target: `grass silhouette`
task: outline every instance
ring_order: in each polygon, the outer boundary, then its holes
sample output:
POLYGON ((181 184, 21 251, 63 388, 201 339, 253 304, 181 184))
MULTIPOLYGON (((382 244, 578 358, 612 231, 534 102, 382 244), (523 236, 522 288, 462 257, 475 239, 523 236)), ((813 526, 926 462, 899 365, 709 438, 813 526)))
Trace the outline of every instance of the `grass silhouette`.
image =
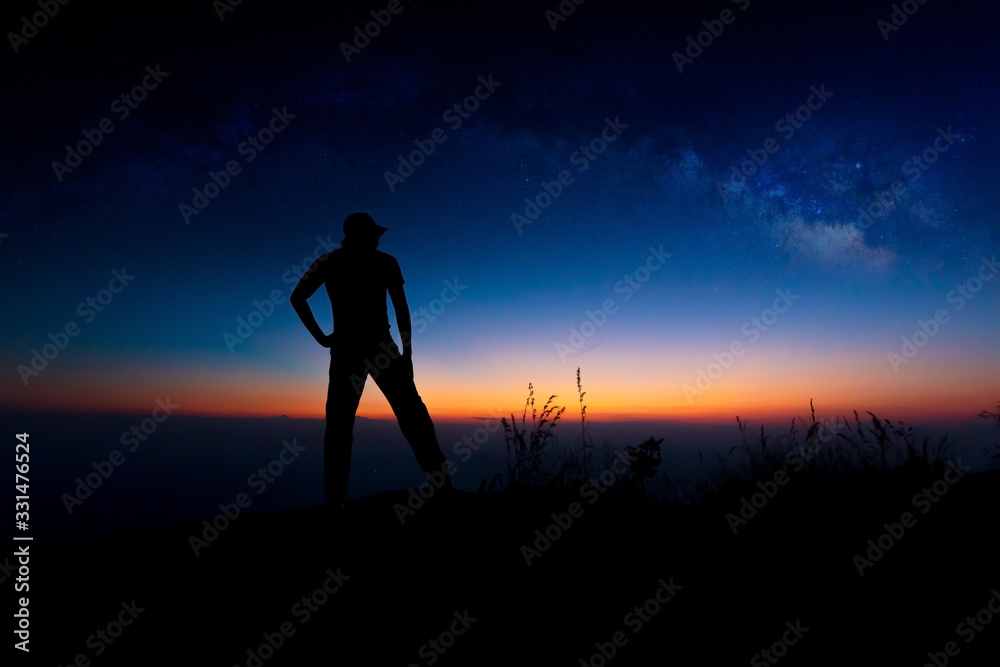
MULTIPOLYGON (((513 414, 501 419, 507 452, 506 492, 507 496, 528 493, 534 494, 541 490, 566 491, 575 489, 593 475, 609 468, 615 455, 606 442, 602 446, 602 455, 595 464, 594 455, 595 448, 587 433, 587 412, 579 367, 577 373, 577 385, 581 414, 581 446, 577 448, 559 446, 553 431, 567 408, 553 404, 558 395, 550 395, 539 413, 535 404, 533 384, 529 383, 525 406, 519 425, 513 414), (530 407, 532 420, 529 425, 527 417, 530 407)), ((663 440, 651 437, 638 445, 625 447, 624 452, 631 462, 628 474, 616 477, 612 491, 627 490, 644 494, 646 490, 646 481, 654 476, 662 459, 660 448, 663 440)))
MULTIPOLYGON (((810 421, 793 418, 787 432, 774 437, 766 433, 763 424, 756 438, 748 436, 749 422, 735 416, 741 442, 709 462, 699 448, 699 474, 693 479, 671 479, 669 473, 661 467, 663 438, 651 438, 623 449, 631 462, 629 473, 616 480, 613 491, 649 498, 649 482, 655 480, 666 504, 698 505, 715 496, 741 492, 795 462, 798 475, 827 481, 871 480, 897 473, 920 477, 938 476, 945 470, 952 447, 947 435, 919 438, 912 425, 881 418, 870 411, 866 420, 854 409, 852 417, 817 420, 815 406, 810 399, 810 421)), ((554 432, 566 409, 554 403, 557 395, 549 396, 539 414, 535 401, 533 384, 529 383, 524 410, 519 423, 513 416, 501 419, 507 451, 507 471, 503 486, 507 495, 572 489, 612 463, 614 451, 603 442, 598 459, 593 458, 597 448, 589 438, 581 370, 577 368, 576 375, 581 424, 580 447, 560 446, 554 432)), ((1000 466, 1000 443, 982 449, 993 466, 1000 466)), ((978 417, 1000 423, 1000 401, 996 412, 982 411, 978 417)))
MULTIPOLYGON (((437 664, 452 665, 558 664, 563 665, 744 664, 798 620, 811 629, 780 665, 920 664, 954 637, 955 623, 980 609, 996 585, 995 517, 1000 471, 960 474, 956 483, 941 472, 952 447, 947 438, 923 438, 905 424, 854 413, 853 418, 795 420, 776 436, 737 417, 739 440, 721 455, 701 456, 689 480, 666 468, 670 452, 657 437, 618 450, 591 441, 582 378, 577 370, 580 431, 572 430, 572 447, 560 443, 556 429, 566 415, 555 394, 536 404, 532 383, 520 418, 502 419, 509 459, 496 493, 458 493, 444 503, 432 499, 402 524, 394 505, 411 501, 410 490, 387 491, 355 501, 334 526, 317 507, 278 512, 247 510, 202 557, 193 557, 187 538, 214 518, 199 517, 165 528, 32 553, 46 567, 37 608, 60 613, 38 627, 60 627, 40 648, 54 665, 77 653, 99 621, 64 602, 83 599, 100 614, 118 609, 122 600, 137 600, 150 614, 101 657, 101 665, 136 664, 155 646, 163 665, 190 661, 191 646, 198 646, 200 663, 276 666, 314 664, 316 655, 364 655, 364 664, 432 664, 418 651, 464 610, 478 619, 437 664), (342 568, 349 579, 335 596, 311 598, 317 611, 305 617, 292 608, 342 568), (597 496, 579 491, 623 456, 631 465, 597 496), (267 660, 248 660, 248 650, 257 650, 287 622, 293 630, 267 660), (764 502, 742 502, 781 470, 791 479, 764 502), (662 610, 654 604, 662 580, 684 587, 662 610), (914 499, 932 493, 925 515, 914 499), (641 627, 629 622, 640 610, 649 615, 641 627), (862 573, 855 565, 858 555, 873 561, 862 573), (916 518, 901 532, 904 511, 916 518)), ((998 633, 991 625, 975 643, 961 646, 961 665, 995 664, 998 633)), ((979 415, 1000 425, 1000 405, 979 415)))

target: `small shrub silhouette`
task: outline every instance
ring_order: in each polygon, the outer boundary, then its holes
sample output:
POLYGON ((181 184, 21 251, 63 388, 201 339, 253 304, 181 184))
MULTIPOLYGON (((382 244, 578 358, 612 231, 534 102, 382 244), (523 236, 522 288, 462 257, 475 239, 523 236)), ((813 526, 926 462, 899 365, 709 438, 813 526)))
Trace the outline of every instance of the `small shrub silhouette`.
MULTIPOLYGON (((576 487, 595 472, 592 455, 595 448, 587 433, 587 414, 579 367, 576 378, 581 412, 581 445, 579 449, 558 449, 553 431, 566 408, 553 404, 556 395, 549 396, 539 415, 535 406, 533 383, 528 385, 528 396, 519 426, 513 415, 501 419, 507 451, 507 493, 530 490, 553 489, 565 490, 576 487), (526 421, 529 407, 533 416, 530 424, 526 421)), ((626 489, 645 494, 646 482, 654 476, 662 460, 661 445, 664 440, 651 437, 639 445, 626 447, 625 452, 631 462, 627 472, 616 477, 613 488, 619 490, 626 489)), ((615 456, 605 443, 603 470, 609 468, 615 456)))
MULTIPOLYGON (((1000 442, 983 447, 981 451, 988 457, 988 462, 993 466, 1000 467, 1000 442)), ((1000 427, 1000 401, 997 402, 997 411, 993 412, 986 410, 981 411, 978 417, 981 419, 993 420, 998 427, 1000 427)))
POLYGON ((630 461, 629 475, 625 478, 625 485, 636 487, 641 493, 646 494, 646 481, 652 478, 662 460, 661 446, 663 439, 657 439, 652 436, 645 441, 635 446, 626 446, 626 453, 630 461))
MULTIPOLYGON (((819 421, 810 398, 810 418, 804 437, 800 442, 801 419, 793 417, 788 432, 775 437, 766 433, 763 424, 756 438, 748 437, 749 423, 736 416, 741 443, 730 448, 727 455, 717 454, 715 464, 707 464, 700 448, 697 478, 673 481, 666 473, 660 475, 665 497, 669 503, 694 504, 721 493, 730 493, 787 468, 791 455, 802 460, 801 473, 821 478, 878 478, 898 469, 921 475, 943 473, 951 446, 947 436, 919 438, 912 427, 901 421, 882 420, 870 410, 865 421, 855 409, 851 420, 844 416, 819 421)), ((594 448, 587 431, 587 408, 579 367, 576 375, 581 425, 581 447, 559 449, 554 430, 566 408, 555 404, 556 395, 551 395, 538 413, 531 382, 519 425, 514 415, 502 419, 507 452, 506 492, 569 490, 611 466, 616 454, 603 442, 603 460, 593 461, 594 448), (526 419, 530 407, 531 422, 526 419)), ((612 490, 649 498, 649 482, 656 477, 663 459, 663 438, 652 437, 623 449, 630 462, 628 471, 616 477, 612 490)), ((993 466, 1000 466, 1000 442, 982 449, 993 466)), ((978 417, 1000 423, 1000 401, 995 412, 983 410, 978 417)), ((502 487, 500 473, 491 480, 489 488, 502 487)))

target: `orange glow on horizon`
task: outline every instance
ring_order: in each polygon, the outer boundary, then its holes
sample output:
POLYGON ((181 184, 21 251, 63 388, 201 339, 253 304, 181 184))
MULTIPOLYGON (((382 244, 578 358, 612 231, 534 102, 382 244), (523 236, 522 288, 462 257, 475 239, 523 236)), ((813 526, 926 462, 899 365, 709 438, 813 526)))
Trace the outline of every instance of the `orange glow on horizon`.
MULTIPOLYGON (((736 417, 755 422, 809 418, 809 401, 813 398, 818 418, 874 414, 880 418, 907 422, 972 417, 996 404, 998 389, 978 362, 929 364, 898 374, 871 367, 870 359, 825 359, 816 361, 795 353, 795 363, 764 353, 698 389, 694 373, 648 367, 642 374, 632 368, 594 362, 582 376, 589 422, 629 421, 734 422, 736 417)), ((159 398, 179 404, 177 414, 228 417, 259 417, 324 418, 327 376, 322 370, 248 369, 239 359, 207 362, 108 362, 60 369, 60 373, 40 376, 28 388, 3 386, 1 398, 6 406, 19 410, 150 414, 159 398)), ((524 376, 535 376, 535 408, 539 413, 550 395, 556 394, 555 404, 565 407, 562 423, 580 422, 580 405, 573 367, 488 367, 444 366, 424 361, 417 386, 433 420, 443 422, 466 422, 512 415, 520 422, 528 392, 524 376), (481 382, 469 382, 473 378, 489 378, 481 382)), ((394 420, 390 406, 370 378, 359 403, 359 417, 394 420)))

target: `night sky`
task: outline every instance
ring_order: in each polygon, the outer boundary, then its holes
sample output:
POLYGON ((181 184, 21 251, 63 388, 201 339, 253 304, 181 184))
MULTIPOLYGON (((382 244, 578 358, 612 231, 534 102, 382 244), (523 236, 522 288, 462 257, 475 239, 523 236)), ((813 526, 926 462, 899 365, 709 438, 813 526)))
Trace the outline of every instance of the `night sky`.
MULTIPOLYGON (((995 4, 937 0, 905 3, 910 15, 886 2, 625 3, 602 0, 547 2, 240 3, 157 3, 127 10, 71 1, 37 29, 22 25, 39 6, 20 0, 4 8, 5 39, 0 242, 3 274, 0 402, 15 409, 148 413, 168 395, 186 414, 322 416, 329 354, 312 340, 286 299, 314 257, 340 245, 343 217, 364 210, 389 229, 379 247, 399 260, 413 317, 416 384, 436 421, 519 411, 531 381, 539 395, 574 405, 579 366, 592 419, 723 419, 803 414, 813 398, 820 414, 870 410, 903 419, 974 415, 1000 398, 997 144, 998 10, 995 4)), ((389 416, 389 406, 370 380, 359 415, 389 416)), ((309 302, 326 332, 333 326, 329 302, 322 289, 309 302)))

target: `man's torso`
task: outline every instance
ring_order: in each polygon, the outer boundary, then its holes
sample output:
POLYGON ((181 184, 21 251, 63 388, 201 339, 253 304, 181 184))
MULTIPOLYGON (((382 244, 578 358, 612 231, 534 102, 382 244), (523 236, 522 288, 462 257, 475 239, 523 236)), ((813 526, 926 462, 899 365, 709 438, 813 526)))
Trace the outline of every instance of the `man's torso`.
POLYGON ((389 254, 379 251, 361 252, 340 248, 319 257, 319 270, 332 304, 335 335, 348 339, 369 340, 386 336, 390 329, 387 305, 387 292, 390 287, 403 284, 403 279, 397 260, 389 254))

